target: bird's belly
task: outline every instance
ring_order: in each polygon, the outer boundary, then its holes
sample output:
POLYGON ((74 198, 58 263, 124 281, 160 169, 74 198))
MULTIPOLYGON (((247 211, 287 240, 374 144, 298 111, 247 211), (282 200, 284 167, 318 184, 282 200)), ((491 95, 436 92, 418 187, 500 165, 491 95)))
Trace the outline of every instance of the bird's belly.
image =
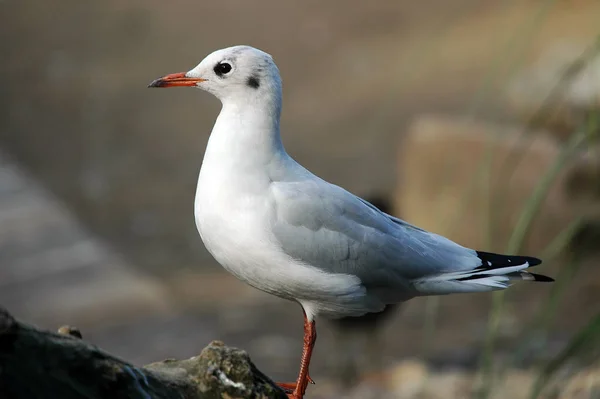
POLYGON ((283 252, 270 229, 270 224, 274 217, 274 207, 270 206, 264 197, 255 201, 248 197, 240 201, 211 198, 213 193, 196 198, 195 213, 197 228, 204 244, 213 257, 229 272, 239 279, 260 290, 283 298, 299 301, 308 312, 323 314, 336 316, 345 315, 360 315, 366 312, 379 311, 383 305, 366 297, 366 292, 359 278, 353 275, 329 273, 290 257, 283 252))
POLYGON ((198 231, 205 246, 209 252, 222 267, 239 279, 258 289, 283 297, 292 298, 273 278, 285 274, 285 266, 290 262, 277 249, 269 235, 267 227, 268 215, 264 212, 258 212, 256 208, 252 211, 246 210, 242 207, 230 208, 225 210, 218 206, 213 206, 209 203, 204 202, 196 205, 196 223, 198 231))

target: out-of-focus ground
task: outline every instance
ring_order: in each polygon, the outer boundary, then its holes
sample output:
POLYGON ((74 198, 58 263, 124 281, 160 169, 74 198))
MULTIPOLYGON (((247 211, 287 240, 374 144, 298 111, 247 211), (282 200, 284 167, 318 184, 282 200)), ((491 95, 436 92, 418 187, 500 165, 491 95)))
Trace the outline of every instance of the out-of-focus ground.
MULTIPOLYGON (((284 79, 283 140, 289 152, 313 172, 362 196, 383 195, 394 201, 396 215, 485 250, 504 250, 524 199, 559 152, 560 146, 575 129, 578 112, 529 129, 544 143, 535 146, 518 176, 506 186, 519 193, 507 200, 497 241, 485 241, 480 231, 492 222, 472 216, 482 205, 475 194, 466 214, 446 230, 445 220, 456 214, 462 197, 441 187, 460 188, 469 173, 481 167, 473 160, 486 151, 480 138, 493 131, 508 139, 523 127, 542 91, 559 76, 555 66, 578 56, 600 31, 600 4, 596 1, 422 1, 320 2, 232 1, 210 2, 106 1, 97 3, 65 0, 48 3, 8 0, 0 3, 2 95, 0 99, 0 145, 3 151, 0 169, 0 302, 20 318, 51 328, 67 323, 81 327, 86 338, 123 357, 140 364, 168 357, 189 357, 215 338, 247 349, 258 365, 275 379, 289 380, 295 376, 301 341, 301 313, 298 306, 250 289, 224 272, 206 252, 195 229, 192 210, 196 179, 204 148, 220 105, 213 97, 195 90, 147 90, 146 85, 159 75, 191 69, 211 50, 235 44, 250 44, 273 54, 284 79), (442 175, 444 157, 458 165, 442 175)), ((412 300, 382 328, 382 363, 396 382, 406 378, 394 373, 405 359, 419 358, 411 382, 429 375, 469 387, 469 374, 478 364, 492 296, 483 294, 441 298, 435 334, 423 359, 425 299, 412 300)), ((600 309, 600 271, 595 254, 586 258, 559 305, 546 347, 525 361, 526 368, 553 355, 600 309)), ((522 328, 548 298, 550 285, 520 285, 509 291, 499 341, 499 355, 511 352, 522 328)), ((525 247, 535 255, 577 214, 580 205, 565 194, 570 181, 567 173, 555 186, 525 247)), ((332 376, 337 340, 325 323, 321 324, 311 375, 332 376)), ((600 78, 593 74, 568 100, 573 103, 599 94, 600 78)), ((395 397, 435 397, 418 390, 400 393, 392 387, 395 397)), ((557 275, 561 262, 544 265, 539 272, 557 275)), ((309 389, 317 396, 329 393, 326 382, 309 389)), ((530 382, 525 371, 511 374, 511 381, 530 382)), ((593 197, 598 178, 584 180, 593 197)))

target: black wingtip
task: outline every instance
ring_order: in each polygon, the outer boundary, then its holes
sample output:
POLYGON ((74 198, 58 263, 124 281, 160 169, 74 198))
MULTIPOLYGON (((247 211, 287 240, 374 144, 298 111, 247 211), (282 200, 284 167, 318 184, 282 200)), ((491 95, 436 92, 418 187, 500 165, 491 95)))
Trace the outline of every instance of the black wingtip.
POLYGON ((488 268, 499 268, 516 265, 523 264, 527 262, 530 267, 536 266, 542 263, 542 260, 534 257, 526 256, 508 255, 504 255, 481 251, 476 251, 477 255, 482 261, 482 266, 488 268))
POLYGON ((534 281, 541 282, 554 282, 555 280, 553 278, 543 275, 531 273, 529 273, 534 279, 534 281))
POLYGON ((529 264, 530 267, 535 266, 536 266, 542 263, 542 260, 534 257, 522 257, 526 259, 529 264))

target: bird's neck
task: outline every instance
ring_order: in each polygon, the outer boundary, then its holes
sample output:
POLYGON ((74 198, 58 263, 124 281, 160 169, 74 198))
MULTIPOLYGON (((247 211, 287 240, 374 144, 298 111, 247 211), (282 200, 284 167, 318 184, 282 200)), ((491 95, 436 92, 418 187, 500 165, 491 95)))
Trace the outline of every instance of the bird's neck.
POLYGON ((257 98, 240 101, 223 101, 223 106, 210 136, 203 163, 203 168, 209 163, 216 164, 233 172, 250 171, 254 169, 263 170, 278 157, 286 156, 281 140, 279 126, 281 107, 281 98, 257 98))

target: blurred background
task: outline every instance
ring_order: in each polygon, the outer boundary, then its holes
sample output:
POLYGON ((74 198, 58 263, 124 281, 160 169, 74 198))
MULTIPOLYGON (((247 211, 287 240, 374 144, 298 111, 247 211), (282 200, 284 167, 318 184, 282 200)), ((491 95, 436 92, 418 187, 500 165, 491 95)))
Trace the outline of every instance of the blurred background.
POLYGON ((220 104, 210 95, 194 90, 147 90, 147 83, 164 74, 189 70, 214 49, 247 43, 273 54, 284 80, 283 139, 289 153, 316 174, 376 203, 410 222, 482 250, 533 255, 545 259, 538 272, 556 277, 555 284, 520 284, 503 293, 415 299, 375 320, 345 324, 322 322, 310 372, 318 384, 309 388, 310 398, 527 398, 600 398, 600 82, 600 3, 596 0, 482 0, 245 2, 241 1, 197 2, 56 0, 51 3, 28 0, 0 0, 1 53, 0 124, 0 303, 20 319, 54 330, 65 323, 79 327, 87 340, 140 365, 169 357, 186 358, 195 355, 214 338, 247 350, 259 368, 278 381, 296 378, 302 341, 302 318, 299 306, 253 290, 223 271, 204 249, 193 222, 193 196, 203 152, 220 104))

